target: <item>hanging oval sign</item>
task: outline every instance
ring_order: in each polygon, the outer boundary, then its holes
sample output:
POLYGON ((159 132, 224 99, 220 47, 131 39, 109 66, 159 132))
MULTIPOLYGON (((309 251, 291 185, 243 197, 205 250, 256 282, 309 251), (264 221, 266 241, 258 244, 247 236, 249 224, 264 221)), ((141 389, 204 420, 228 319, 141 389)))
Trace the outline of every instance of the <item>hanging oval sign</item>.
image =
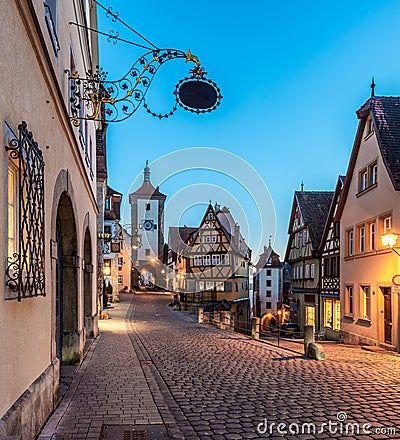
POLYGON ((392 283, 396 286, 400 286, 400 274, 397 274, 392 277, 392 283))
POLYGON ((180 81, 176 86, 175 90, 176 100, 179 105, 186 110, 199 114, 213 111, 218 107, 222 98, 219 87, 212 81, 205 78, 186 78, 180 81))

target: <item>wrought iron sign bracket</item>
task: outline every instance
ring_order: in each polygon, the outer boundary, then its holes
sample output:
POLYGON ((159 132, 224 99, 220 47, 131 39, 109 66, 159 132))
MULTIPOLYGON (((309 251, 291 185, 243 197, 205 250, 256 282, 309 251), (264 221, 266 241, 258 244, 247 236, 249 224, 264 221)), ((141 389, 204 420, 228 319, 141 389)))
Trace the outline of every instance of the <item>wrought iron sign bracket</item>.
POLYGON ((151 111, 145 101, 146 94, 153 80, 161 65, 171 60, 181 58, 188 62, 193 62, 196 66, 190 71, 191 76, 182 80, 176 85, 174 93, 176 103, 184 109, 197 114, 211 112, 218 107, 222 98, 220 90, 214 82, 204 77, 206 73, 200 65, 198 57, 192 54, 190 50, 186 52, 174 49, 160 49, 132 28, 119 17, 119 13, 103 6, 98 0, 93 1, 106 12, 106 17, 111 18, 114 23, 117 21, 141 38, 148 46, 144 46, 119 37, 119 33, 111 30, 107 33, 76 23, 69 23, 107 37, 107 41, 115 44, 119 41, 131 44, 149 51, 138 58, 123 78, 115 81, 107 81, 107 72, 97 66, 95 72, 89 71, 82 77, 76 70, 72 71, 67 70, 70 87, 70 101, 71 121, 74 126, 79 126, 81 120, 89 120, 111 122, 120 122, 130 117, 142 104, 149 113, 158 118, 168 118, 178 109, 176 104, 169 113, 159 114, 151 111))

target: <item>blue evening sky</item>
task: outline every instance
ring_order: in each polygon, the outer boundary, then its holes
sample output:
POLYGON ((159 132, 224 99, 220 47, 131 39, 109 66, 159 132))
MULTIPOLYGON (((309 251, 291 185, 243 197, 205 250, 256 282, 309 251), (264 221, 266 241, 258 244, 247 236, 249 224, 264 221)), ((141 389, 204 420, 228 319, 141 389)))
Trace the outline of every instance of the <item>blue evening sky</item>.
MULTIPOLYGON (((152 172, 152 183, 167 195, 166 226, 180 224, 197 226, 210 199, 229 207, 253 250, 253 261, 271 234, 275 250, 284 258, 289 218, 294 192, 304 180, 304 190, 334 190, 338 174, 345 174, 357 126, 356 111, 370 95, 371 77, 375 77, 377 95, 398 95, 400 91, 400 4, 398 0, 273 1, 269 0, 188 2, 184 0, 144 2, 116 0, 100 0, 103 5, 119 12, 120 17, 158 47, 188 50, 198 56, 209 77, 221 88, 223 97, 220 107, 210 114, 198 115, 179 109, 168 119, 153 118, 142 106, 129 120, 109 125, 108 134, 109 185, 126 195, 140 185, 145 161, 149 160, 152 172), (180 151, 194 147, 202 147, 191 152, 180 151), (201 169, 195 169, 200 157, 201 169), (265 189, 258 179, 265 182, 265 189)), ((156 113, 168 113, 174 103, 173 89, 178 81, 187 76, 191 65, 178 58, 160 67, 146 98, 147 105, 156 113)), ((115 44, 100 36, 100 61, 111 81, 122 77, 144 50, 119 42, 115 44)), ((102 32, 120 31, 120 37, 147 45, 130 31, 111 21, 99 7, 99 27, 102 32)), ((130 222, 125 211, 124 222, 130 222)))

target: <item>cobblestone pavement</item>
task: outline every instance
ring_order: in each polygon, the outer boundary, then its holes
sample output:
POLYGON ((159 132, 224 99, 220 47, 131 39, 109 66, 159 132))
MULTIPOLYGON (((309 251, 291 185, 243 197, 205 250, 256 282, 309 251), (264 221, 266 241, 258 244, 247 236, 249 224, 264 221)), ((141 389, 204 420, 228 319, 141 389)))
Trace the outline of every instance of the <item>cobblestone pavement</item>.
POLYGON ((257 438, 314 439, 346 438, 368 439, 383 438, 400 439, 400 356, 368 352, 357 348, 330 344, 326 346, 327 361, 308 360, 299 354, 263 343, 253 341, 246 337, 193 322, 192 316, 174 311, 167 305, 169 298, 164 295, 139 294, 134 297, 123 296, 108 326, 94 344, 61 404, 61 409, 50 420, 40 439, 59 438, 99 438, 102 424, 166 424, 172 439, 211 439, 220 440, 257 438), (112 324, 118 314, 127 313, 126 328, 113 329, 112 324), (359 428, 359 435, 352 434, 359 428))

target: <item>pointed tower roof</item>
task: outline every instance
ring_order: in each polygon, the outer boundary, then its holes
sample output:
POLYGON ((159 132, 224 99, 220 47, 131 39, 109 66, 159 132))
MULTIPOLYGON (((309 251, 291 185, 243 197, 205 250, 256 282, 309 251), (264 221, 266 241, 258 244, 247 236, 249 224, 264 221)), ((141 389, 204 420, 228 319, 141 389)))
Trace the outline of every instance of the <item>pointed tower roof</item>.
POLYGON ((159 187, 155 188, 152 184, 150 180, 150 175, 151 173, 150 168, 148 165, 148 159, 146 165, 143 172, 144 175, 143 182, 140 188, 134 192, 129 195, 138 197, 137 198, 160 199, 166 199, 167 196, 161 193, 158 188, 159 187))
POLYGON ((280 256, 274 251, 270 243, 269 243, 268 247, 264 245, 264 251, 260 256, 258 261, 256 265, 256 269, 259 270, 269 267, 282 267, 282 264, 280 260, 280 256), (270 261, 268 260, 271 259, 270 261))

